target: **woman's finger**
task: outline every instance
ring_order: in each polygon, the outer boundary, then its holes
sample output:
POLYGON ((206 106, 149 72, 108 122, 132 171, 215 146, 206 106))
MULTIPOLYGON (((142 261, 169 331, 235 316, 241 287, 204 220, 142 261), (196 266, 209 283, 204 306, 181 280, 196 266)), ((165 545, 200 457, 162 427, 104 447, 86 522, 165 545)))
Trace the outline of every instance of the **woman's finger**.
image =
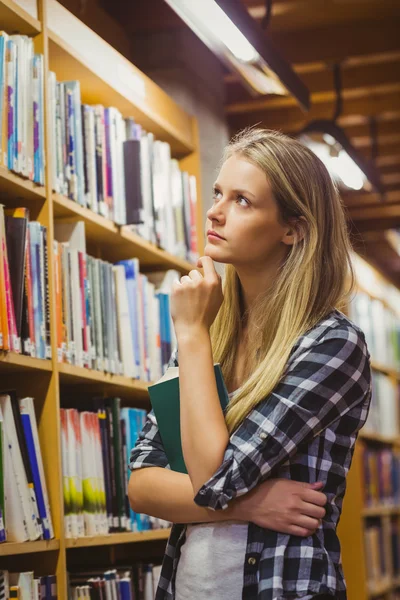
POLYGON ((326 510, 322 507, 314 504, 313 503, 303 502, 300 508, 300 510, 301 514, 318 519, 322 519, 325 515, 326 514, 326 510))
POLYGON ((192 279, 188 276, 186 275, 181 277, 180 281, 182 284, 185 283, 191 283, 192 281, 192 279))
POLYGON ((217 279, 218 279, 218 275, 215 269, 214 264, 211 258, 207 256, 204 256, 198 259, 198 266, 202 267, 204 270, 204 277, 209 280, 211 281, 217 279))
POLYGON ((189 272, 189 277, 193 280, 198 280, 203 279, 203 277, 199 271, 194 269, 189 272))

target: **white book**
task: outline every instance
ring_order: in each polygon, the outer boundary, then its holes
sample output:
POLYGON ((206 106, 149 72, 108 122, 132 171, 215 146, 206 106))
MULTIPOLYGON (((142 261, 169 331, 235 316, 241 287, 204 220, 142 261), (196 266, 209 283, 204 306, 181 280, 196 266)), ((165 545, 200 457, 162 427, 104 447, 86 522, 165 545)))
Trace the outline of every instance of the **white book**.
POLYGON ((117 122, 116 109, 112 107, 108 108, 109 114, 109 136, 110 148, 111 170, 112 196, 112 220, 121 225, 123 224, 120 217, 120 211, 119 206, 120 202, 118 186, 119 182, 117 170, 118 170, 117 163, 118 154, 117 149, 117 122))
POLYGON ((34 581, 34 574, 32 570, 31 572, 9 573, 9 582, 10 586, 19 586, 19 600, 35 600, 34 581))
POLYGON ((56 86, 57 88, 56 75, 53 71, 48 72, 48 110, 50 126, 50 147, 51 165, 52 189, 59 194, 60 191, 58 175, 57 152, 57 133, 56 110, 56 86))
POLYGON ((95 128, 95 121, 94 110, 92 106, 87 106, 86 104, 84 113, 85 123, 86 153, 87 169, 88 177, 89 197, 85 199, 87 204, 94 212, 98 213, 99 209, 98 204, 97 176, 96 173, 96 151, 95 128))
POLYGON ((135 360, 131 334, 132 326, 130 320, 128 300, 125 275, 125 268, 121 265, 115 265, 113 269, 116 287, 117 305, 117 318, 119 334, 119 339, 121 346, 121 355, 123 366, 123 372, 126 377, 135 377, 135 360))
POLYGON ((40 537, 40 533, 37 526, 37 515, 34 508, 23 463, 12 411, 11 400, 7 394, 0 396, 0 407, 2 412, 4 425, 4 440, 6 449, 5 456, 5 505, 7 540, 10 541, 20 542, 28 540, 34 541, 40 537))
POLYGON ((126 139, 126 129, 125 122, 122 115, 118 111, 117 116, 117 171, 119 195, 118 196, 119 201, 120 217, 121 224, 126 225, 126 209, 125 186, 124 156, 123 146, 126 139))
POLYGON ((183 196, 182 173, 180 170, 178 161, 172 158, 171 163, 172 176, 171 174, 172 184, 172 204, 174 213, 175 231, 176 236, 175 243, 175 256, 185 259, 186 257, 186 250, 184 226, 184 219, 183 210, 184 200, 183 196))
POLYGON ((148 322, 149 359, 149 380, 152 381, 156 380, 157 372, 157 336, 158 332, 156 328, 157 320, 157 315, 155 311, 154 297, 155 293, 155 286, 147 280, 146 285, 147 302, 148 322))
POLYGON ((103 336, 102 313, 101 295, 100 290, 101 264, 98 259, 93 259, 93 288, 92 288, 94 311, 94 326, 96 330, 96 368, 101 371, 104 369, 104 359, 103 336))
POLYGON ((71 500, 71 529, 72 537, 84 537, 84 526, 81 502, 82 494, 82 469, 80 443, 81 436, 79 424, 79 420, 75 419, 75 409, 67 409, 66 412, 68 446, 67 450, 68 464, 69 485, 71 500))
MULTIPOLYGON (((28 397, 19 400, 19 402, 21 415, 27 415, 30 421, 31 428, 37 463, 39 474, 41 489, 46 515, 47 516, 42 518, 43 528, 48 530, 50 538, 54 538, 54 532, 52 522, 49 499, 48 495, 40 445, 33 398, 28 397)), ((35 493, 39 500, 38 492, 35 493)))

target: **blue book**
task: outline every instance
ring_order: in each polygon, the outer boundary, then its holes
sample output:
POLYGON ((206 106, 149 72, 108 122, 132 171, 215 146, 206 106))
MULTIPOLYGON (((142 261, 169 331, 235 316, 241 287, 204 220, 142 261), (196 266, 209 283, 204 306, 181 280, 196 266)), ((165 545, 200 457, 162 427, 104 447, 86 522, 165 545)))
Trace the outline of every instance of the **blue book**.
POLYGON ((29 461, 31 468, 36 499, 40 518, 42 522, 43 532, 43 538, 46 540, 51 539, 51 535, 48 516, 46 509, 42 484, 39 471, 38 459, 37 459, 31 423, 29 414, 21 414, 21 418, 28 454, 29 461))
MULTIPOLYGON (((8 113, 7 117, 8 119, 8 143, 7 148, 8 168, 13 171, 14 165, 15 137, 15 106, 16 84, 16 78, 14 77, 10 86, 7 80, 8 113)), ((11 56, 15 56, 15 43, 12 39, 7 42, 7 49, 11 56)), ((8 63, 8 69, 14 65, 14 60, 8 63)))
POLYGON ((132 589, 132 582, 130 578, 126 577, 119 579, 119 582, 120 600, 133 600, 132 589))
MULTIPOLYGON (((130 420, 129 428, 129 435, 130 433, 129 442, 130 450, 132 450, 136 443, 138 437, 138 433, 136 415, 136 409, 131 408, 129 411, 129 422, 130 420)), ((140 531, 139 526, 139 522, 140 520, 138 515, 131 509, 131 513, 130 514, 132 522, 132 531, 140 531)), ((129 458, 130 461, 130 455, 129 458)))
POLYGON ((75 199, 80 205, 85 206, 84 189, 84 173, 83 140, 82 115, 81 110, 81 104, 80 81, 68 81, 64 83, 66 92, 69 98, 70 108, 69 114, 71 117, 70 125, 73 138, 74 158, 74 169, 76 190, 75 199))
MULTIPOLYGON (((144 426, 146 418, 146 411, 141 409, 133 409, 135 414, 136 428, 136 440, 144 426)), ((151 529, 151 524, 149 516, 144 514, 140 514, 137 519, 139 531, 146 531, 151 529)))
MULTIPOLYGON (((126 455, 124 461, 125 471, 128 482, 130 477, 130 471, 129 467, 131 446, 130 420, 130 411, 133 409, 127 408, 122 408, 120 412, 120 418, 125 422, 126 442, 126 455)), ((135 514, 130 507, 130 512, 131 530, 135 532, 135 514)))
POLYGON ((139 263, 137 259, 132 259, 130 260, 123 260, 117 263, 118 264, 123 266, 125 270, 126 285, 128 298, 129 317, 130 317, 132 341, 134 353, 135 364, 136 368, 135 373, 135 377, 139 379, 140 377, 140 348, 138 322, 138 306, 137 297, 138 285, 139 263))

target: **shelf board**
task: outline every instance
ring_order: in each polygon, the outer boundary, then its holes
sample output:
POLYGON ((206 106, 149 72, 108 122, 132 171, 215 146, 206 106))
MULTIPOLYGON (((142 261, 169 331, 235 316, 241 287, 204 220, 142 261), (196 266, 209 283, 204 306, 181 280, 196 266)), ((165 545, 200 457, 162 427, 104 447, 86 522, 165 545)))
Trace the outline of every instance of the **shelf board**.
POLYGON ((160 529, 134 533, 114 533, 106 535, 69 539, 65 541, 67 549, 76 548, 95 546, 113 545, 131 543, 136 543, 161 540, 167 540, 170 533, 170 529, 160 529))
MULTIPOLYGON (((0 167, 0 192, 1 202, 8 207, 17 207, 23 205, 30 209, 35 219, 42 205, 46 198, 45 188, 34 183, 14 173, 3 167, 0 167)), ((1 21, 1 9, 0 11, 0 23, 1 21)), ((1 8, 1 0, 0 1, 1 8)))
POLYGON ((393 584, 392 580, 388 576, 380 581, 374 582, 368 582, 368 589, 370 597, 380 596, 392 590, 393 584))
POLYGON ((359 438, 363 440, 372 442, 385 444, 390 445, 400 445, 400 437, 391 437, 372 432, 365 432, 361 429, 359 436, 359 438))
POLYGON ((169 142, 174 156, 183 156, 194 151, 194 134, 192 117, 177 104, 157 85, 91 29, 55 0, 49 0, 47 4, 49 39, 49 62, 50 70, 55 72, 58 80, 79 80, 83 103, 116 107, 125 117, 132 117, 148 131, 152 132, 157 139, 169 142))
POLYGON ((397 370, 391 367, 387 367, 384 365, 380 363, 373 360, 371 362, 371 366, 373 370, 377 371, 386 375, 388 375, 400 381, 400 371, 397 370))
POLYGON ((0 371, 30 371, 34 370, 39 371, 45 371, 50 372, 52 369, 52 362, 48 360, 34 358, 20 354, 0 351, 0 371))
POLYGON ((97 371, 71 365, 64 363, 58 363, 58 370, 61 383, 68 386, 79 386, 79 388, 100 388, 110 394, 115 394, 125 399, 132 399, 144 405, 148 406, 149 402, 148 387, 150 383, 97 371))
POLYGON ((119 227, 109 220, 89 209, 81 206, 72 200, 55 193, 53 197, 54 214, 55 218, 65 221, 74 220, 84 220, 87 246, 88 253, 98 256, 98 249, 101 248, 101 258, 113 262, 134 257, 140 259, 141 270, 174 269, 187 274, 195 266, 189 262, 176 257, 150 243, 139 236, 131 232, 127 226, 119 227))
POLYGON ((10 34, 16 33, 30 36, 34 36, 40 33, 42 28, 40 21, 32 16, 17 3, 12 0, 0 0, 0 17, 1 29, 10 34))
POLYGON ((18 543, 11 542, 7 542, 0 544, 0 556, 5 556, 50 551, 58 550, 60 546, 59 540, 55 539, 51 540, 42 540, 18 543))
POLYGON ((368 507, 364 508, 362 512, 363 517, 367 518, 368 517, 397 515, 400 514, 400 506, 390 506, 381 505, 377 506, 368 507))

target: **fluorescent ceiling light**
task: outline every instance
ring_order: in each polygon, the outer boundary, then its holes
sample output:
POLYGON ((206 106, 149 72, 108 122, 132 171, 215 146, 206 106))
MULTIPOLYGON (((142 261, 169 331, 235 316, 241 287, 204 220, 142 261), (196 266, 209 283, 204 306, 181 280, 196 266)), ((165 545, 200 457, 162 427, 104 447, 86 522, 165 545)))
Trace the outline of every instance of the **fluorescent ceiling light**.
POLYGON ((166 0, 167 3, 210 49, 214 53, 225 63, 230 70, 236 72, 252 95, 261 94, 275 94, 286 95, 290 93, 296 98, 303 109, 309 110, 309 91, 288 63, 282 58, 239 0, 166 0))
POLYGON ((384 189, 380 181, 379 173, 372 164, 368 163, 361 158, 342 129, 332 121, 326 120, 312 121, 297 137, 301 142, 312 150, 324 163, 333 178, 338 184, 341 189, 346 189, 371 191, 373 187, 383 195, 384 189))

